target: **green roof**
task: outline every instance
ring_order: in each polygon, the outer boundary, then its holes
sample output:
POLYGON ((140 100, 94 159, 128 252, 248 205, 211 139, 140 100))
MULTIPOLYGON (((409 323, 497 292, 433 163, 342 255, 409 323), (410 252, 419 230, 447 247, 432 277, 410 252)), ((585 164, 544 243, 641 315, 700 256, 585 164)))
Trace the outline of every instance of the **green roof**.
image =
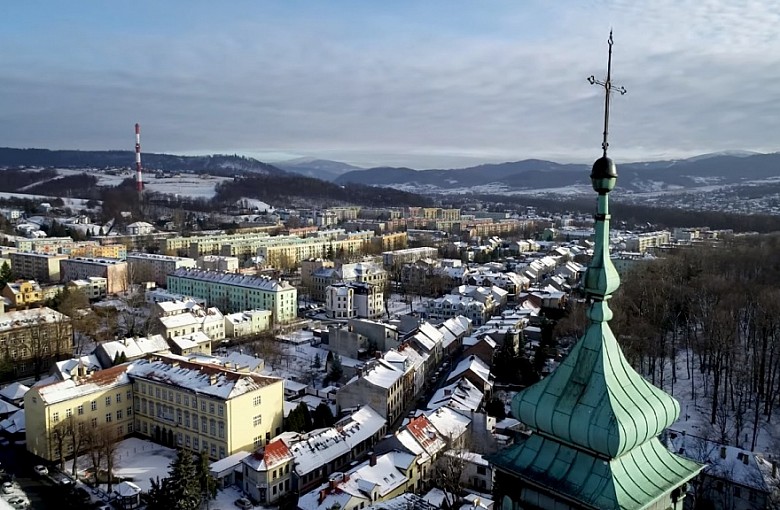
POLYGON ((629 365, 606 322, 593 322, 583 338, 575 345, 569 355, 551 375, 518 394, 512 402, 513 415, 530 428, 564 442, 610 458, 619 456, 658 435, 677 419, 680 408, 676 400, 644 379, 629 365))
MULTIPOLYGON (((552 493, 573 501, 586 508, 600 509, 641 510, 697 475, 703 466, 669 452, 656 437, 620 457, 608 460, 537 434, 532 435, 492 456, 490 460, 494 465, 522 479, 525 484, 536 486, 542 493, 552 493)), ((514 495, 532 504, 534 497, 530 494, 520 494, 521 490, 519 485, 514 495)))

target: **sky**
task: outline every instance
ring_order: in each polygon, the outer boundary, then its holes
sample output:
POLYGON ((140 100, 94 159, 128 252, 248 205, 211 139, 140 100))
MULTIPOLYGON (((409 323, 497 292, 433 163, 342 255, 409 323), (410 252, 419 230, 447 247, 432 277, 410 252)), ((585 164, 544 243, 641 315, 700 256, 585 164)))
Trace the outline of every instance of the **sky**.
POLYGON ((487 0, 483 2, 451 0, 372 2, 361 0, 278 1, 148 0, 122 2, 32 0, 5 4, 0 24, 0 146, 90 150, 134 149, 134 123, 141 123, 143 151, 183 154, 242 154, 270 162, 299 157, 334 159, 365 167, 382 165, 442 168, 534 158, 587 163, 600 155, 604 90, 586 83, 588 75, 605 78, 608 33, 614 29, 613 81, 629 91, 611 102, 610 152, 617 161, 670 159, 733 149, 773 152, 780 150, 780 3, 775 0, 714 1, 710 0, 487 0))

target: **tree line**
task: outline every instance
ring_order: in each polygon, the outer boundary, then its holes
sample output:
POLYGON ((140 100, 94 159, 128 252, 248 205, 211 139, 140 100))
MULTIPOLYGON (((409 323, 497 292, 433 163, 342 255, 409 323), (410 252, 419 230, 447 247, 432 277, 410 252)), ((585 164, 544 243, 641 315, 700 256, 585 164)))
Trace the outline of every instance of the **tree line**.
MULTIPOLYGON (((682 390, 690 394, 691 404, 705 408, 712 439, 743 448, 755 449, 761 430, 773 420, 780 404, 780 255, 780 235, 768 235, 729 239, 717 246, 678 250, 667 257, 639 265, 627 273, 612 302, 615 315, 611 325, 629 361, 652 382, 673 394, 682 390), (682 383, 691 387, 681 388, 682 383)), ((569 319, 564 323, 574 332, 587 324, 580 314, 580 320, 569 319)))

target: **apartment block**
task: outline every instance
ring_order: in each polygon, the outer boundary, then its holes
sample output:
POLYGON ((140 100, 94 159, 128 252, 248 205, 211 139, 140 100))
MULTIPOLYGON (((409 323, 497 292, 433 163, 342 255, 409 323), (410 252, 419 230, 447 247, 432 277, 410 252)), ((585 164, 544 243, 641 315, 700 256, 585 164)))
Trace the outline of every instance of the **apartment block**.
POLYGON ((192 258, 135 252, 127 255, 128 270, 132 283, 138 283, 152 281, 158 285, 165 286, 167 282, 167 275, 180 268, 196 268, 197 262, 192 258))
POLYGON ((124 260, 127 256, 127 247, 123 244, 107 244, 103 245, 93 242, 87 242, 85 243, 79 243, 75 245, 70 249, 69 254, 72 257, 103 258, 119 259, 124 260))
POLYGON ((366 283, 354 282, 347 283, 336 283, 326 288, 326 310, 329 317, 338 319, 363 318, 377 318, 382 315, 384 302, 383 293, 378 286, 366 283))
POLYGON ((86 258, 77 257, 77 258, 66 259, 61 261, 62 279, 66 281, 85 279, 91 276, 106 278, 106 289, 108 294, 114 294, 126 291, 129 285, 128 278, 128 270, 127 262, 116 259, 108 259, 86 258))
POLYGON ((108 280, 103 277, 90 276, 84 279, 73 280, 67 283, 68 287, 81 291, 91 300, 96 300, 107 296, 107 288, 108 280))
POLYGON ((43 374, 57 361, 72 356, 73 342, 73 332, 70 318, 47 307, 7 312, 0 315, 0 358, 2 365, 12 367, 12 372, 0 374, 0 377, 11 378, 18 378, 43 374))
POLYGON ((232 313, 252 309, 268 310, 272 312, 271 321, 273 325, 287 323, 297 318, 297 289, 285 281, 272 279, 264 276, 248 276, 237 274, 185 269, 179 269, 168 276, 168 291, 175 293, 205 299, 208 303, 227 313, 232 313))
POLYGON ((214 255, 203 255, 198 258, 197 263, 197 268, 204 270, 226 272, 237 272, 239 268, 239 260, 237 257, 214 255))
POLYGON ((50 254, 19 251, 15 253, 10 253, 11 265, 15 277, 25 279, 32 279, 42 283, 57 282, 61 281, 61 262, 68 259, 67 255, 50 254))

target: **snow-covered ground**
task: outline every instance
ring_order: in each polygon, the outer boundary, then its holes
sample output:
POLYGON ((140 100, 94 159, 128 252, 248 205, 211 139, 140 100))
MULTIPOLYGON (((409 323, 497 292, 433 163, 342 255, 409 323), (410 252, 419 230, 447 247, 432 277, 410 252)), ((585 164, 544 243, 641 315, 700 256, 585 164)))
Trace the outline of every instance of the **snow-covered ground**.
MULTIPOLYGON (((143 177, 145 189, 150 191, 183 196, 210 198, 214 196, 216 184, 233 178, 211 176, 207 177, 191 174, 186 174, 176 177, 157 179, 153 173, 145 173, 143 177)), ((118 176, 95 170, 89 171, 69 169, 57 169, 58 175, 72 175, 86 173, 98 177, 98 186, 115 186, 127 178, 135 176, 134 172, 127 171, 118 176)))
MULTIPOLYGON (((701 373, 695 361, 690 377, 686 368, 685 355, 683 350, 676 359, 677 381, 672 384, 672 364, 668 363, 665 372, 663 389, 674 396, 680 403, 681 410, 680 417, 670 428, 700 437, 718 440, 721 428, 720 424, 710 425, 711 400, 706 396, 704 391, 705 383, 704 379, 705 375, 701 373)), ((766 418, 761 415, 755 451, 765 453, 775 453, 780 445, 780 423, 767 423, 766 418)), ((744 425, 739 444, 734 444, 734 420, 733 415, 728 417, 726 427, 731 445, 750 450, 753 432, 752 421, 753 413, 749 410, 744 419, 744 425)))
MULTIPOLYGON (((144 491, 148 491, 151 487, 150 479, 158 477, 163 478, 168 475, 169 465, 176 455, 175 450, 138 438, 129 438, 120 442, 117 450, 116 463, 114 473, 117 477, 132 481, 144 491)), ((77 470, 80 478, 84 476, 84 471, 91 468, 91 461, 88 455, 81 455, 77 461, 77 470)), ((70 472, 73 460, 66 462, 66 472, 70 472)))

